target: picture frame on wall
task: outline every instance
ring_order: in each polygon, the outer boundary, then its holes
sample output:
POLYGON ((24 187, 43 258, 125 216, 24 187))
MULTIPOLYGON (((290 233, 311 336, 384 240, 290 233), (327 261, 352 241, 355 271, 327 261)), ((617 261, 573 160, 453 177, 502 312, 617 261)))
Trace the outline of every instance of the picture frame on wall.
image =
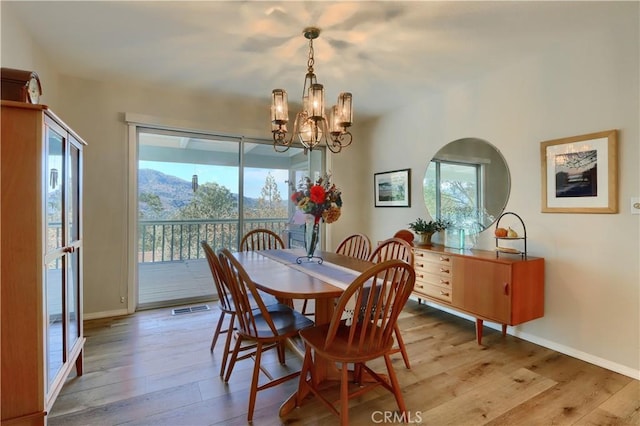
POLYGON ((411 207, 411 190, 410 169, 397 170, 377 173, 374 174, 374 185, 375 207, 411 207))
POLYGON ((618 173, 617 158, 617 129, 570 137, 541 142, 542 202, 541 212, 546 213, 618 213, 617 178, 618 173))

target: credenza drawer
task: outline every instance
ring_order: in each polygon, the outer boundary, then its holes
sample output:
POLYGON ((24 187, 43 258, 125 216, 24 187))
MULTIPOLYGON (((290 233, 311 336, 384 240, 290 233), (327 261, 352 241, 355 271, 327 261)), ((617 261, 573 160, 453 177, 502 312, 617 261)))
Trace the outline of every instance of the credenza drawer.
POLYGON ((450 288, 445 287, 431 284, 416 280, 414 287, 414 293, 420 295, 420 294, 451 303, 452 301, 452 292, 450 288))
POLYGON ((415 260, 414 264, 414 268, 418 274, 418 270, 419 271, 432 274, 451 277, 452 276, 451 269, 452 269, 450 264, 438 263, 433 263, 419 260, 415 260))
POLYGON ((450 255, 437 253, 428 252, 421 250, 414 250, 414 257, 416 262, 424 261, 429 263, 452 264, 452 258, 450 255))
POLYGON ((416 281, 424 282, 426 284, 430 284, 442 286, 446 288, 451 288, 451 276, 446 274, 434 273, 423 271, 425 270, 415 269, 416 277, 416 281))

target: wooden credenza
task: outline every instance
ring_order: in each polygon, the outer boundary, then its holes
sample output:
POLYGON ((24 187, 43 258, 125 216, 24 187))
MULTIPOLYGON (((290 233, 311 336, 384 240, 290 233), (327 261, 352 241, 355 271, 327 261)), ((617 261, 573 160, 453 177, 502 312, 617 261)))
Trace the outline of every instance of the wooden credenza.
POLYGON ((1 101, 1 234, 1 413, 2 425, 46 425, 46 417, 70 372, 75 368, 78 375, 82 375, 84 340, 82 322, 82 154, 85 143, 51 111, 46 106, 7 101, 1 101))
POLYGON ((477 341, 481 344, 483 321, 501 323, 503 335, 508 325, 513 326, 544 316, 544 259, 532 257, 524 259, 519 255, 497 257, 493 251, 451 249, 435 246, 414 246, 414 266, 416 273, 416 281, 413 295, 420 299, 424 299, 475 317, 477 341))

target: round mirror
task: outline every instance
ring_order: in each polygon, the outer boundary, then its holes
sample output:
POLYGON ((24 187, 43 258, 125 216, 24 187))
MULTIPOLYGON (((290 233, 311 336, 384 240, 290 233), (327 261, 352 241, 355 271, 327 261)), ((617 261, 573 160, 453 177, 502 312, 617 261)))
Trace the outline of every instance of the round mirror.
POLYGON ((502 155, 494 146, 483 140, 475 138, 465 138, 451 142, 438 151, 427 167, 423 184, 426 207, 432 217, 451 221, 451 230, 464 231, 461 235, 472 236, 491 226, 504 210, 510 193, 510 176, 507 164, 502 155))

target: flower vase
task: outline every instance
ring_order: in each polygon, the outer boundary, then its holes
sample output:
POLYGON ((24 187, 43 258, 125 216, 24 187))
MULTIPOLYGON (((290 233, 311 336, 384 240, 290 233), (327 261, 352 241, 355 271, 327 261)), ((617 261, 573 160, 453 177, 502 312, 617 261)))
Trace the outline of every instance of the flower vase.
MULTIPOLYGON (((305 225, 305 237, 306 259, 310 260, 314 258, 319 259, 319 263, 322 263, 322 258, 314 255, 316 250, 319 239, 319 227, 321 216, 316 217, 312 216, 312 220, 308 220, 305 225)), ((298 263, 300 263, 301 258, 298 258, 298 263)))
POLYGON ((433 232, 419 232, 421 233, 417 233, 419 240, 418 240, 420 245, 432 245, 431 239, 433 235, 433 232))

